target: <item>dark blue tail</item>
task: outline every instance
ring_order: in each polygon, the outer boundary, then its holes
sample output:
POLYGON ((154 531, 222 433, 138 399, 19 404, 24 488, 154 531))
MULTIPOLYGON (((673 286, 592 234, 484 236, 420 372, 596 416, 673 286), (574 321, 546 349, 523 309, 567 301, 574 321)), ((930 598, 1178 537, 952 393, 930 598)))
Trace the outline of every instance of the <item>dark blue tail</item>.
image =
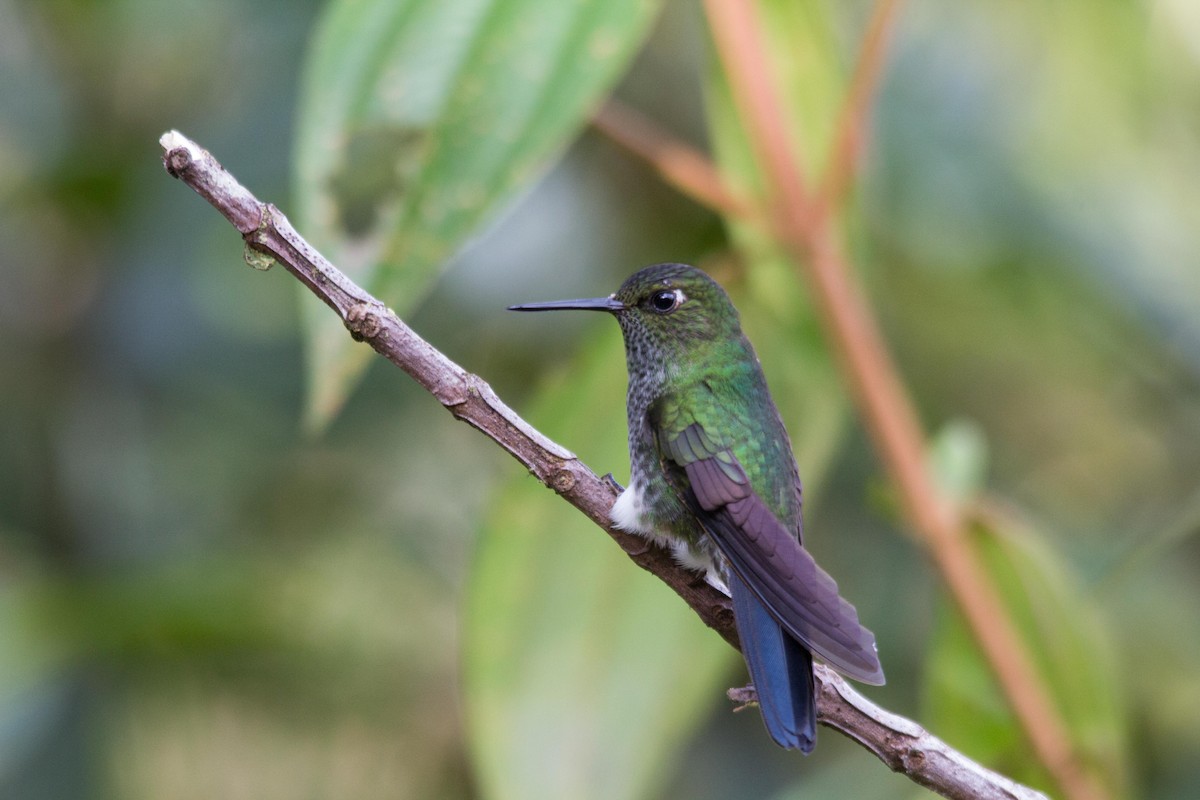
POLYGON ((811 655, 807 649, 785 632, 763 604, 737 576, 730 573, 728 584, 731 592, 736 622, 743 651, 757 695, 764 723, 773 739, 782 747, 809 753, 815 745, 816 729, 814 687, 811 655))

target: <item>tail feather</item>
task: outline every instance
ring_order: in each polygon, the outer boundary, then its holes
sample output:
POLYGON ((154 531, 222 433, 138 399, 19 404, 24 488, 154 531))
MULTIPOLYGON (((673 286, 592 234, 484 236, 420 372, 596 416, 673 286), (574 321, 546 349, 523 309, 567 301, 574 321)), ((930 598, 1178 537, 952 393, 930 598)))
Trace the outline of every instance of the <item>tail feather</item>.
POLYGON ((782 747, 809 753, 815 745, 816 722, 812 659, 808 650, 784 631, 762 603, 737 575, 731 573, 729 583, 735 616, 743 651, 757 695, 764 723, 773 739, 782 747))

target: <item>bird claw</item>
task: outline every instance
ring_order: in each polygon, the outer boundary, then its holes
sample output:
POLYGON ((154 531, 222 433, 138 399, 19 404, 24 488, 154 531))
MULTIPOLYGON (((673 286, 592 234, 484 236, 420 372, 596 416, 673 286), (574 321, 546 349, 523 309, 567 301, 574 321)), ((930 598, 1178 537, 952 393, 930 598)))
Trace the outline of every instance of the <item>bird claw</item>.
POLYGON ((603 481, 618 494, 624 491, 625 487, 620 484, 615 478, 611 472, 610 472, 603 476, 601 480, 603 481))
POLYGON ((732 701, 738 705, 732 710, 736 713, 759 704, 756 688, 751 684, 741 687, 734 687, 727 690, 727 697, 732 701))

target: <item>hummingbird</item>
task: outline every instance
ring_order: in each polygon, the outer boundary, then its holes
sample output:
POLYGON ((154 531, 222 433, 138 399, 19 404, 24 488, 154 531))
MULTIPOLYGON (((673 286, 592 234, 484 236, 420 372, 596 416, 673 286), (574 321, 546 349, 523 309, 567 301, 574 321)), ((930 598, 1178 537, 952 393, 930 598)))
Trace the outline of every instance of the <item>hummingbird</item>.
POLYGON ((872 632, 860 624, 855 607, 840 596, 837 585, 802 545, 801 484, 790 441, 753 348, 741 329, 739 315, 725 291, 701 270, 685 264, 665 263, 638 270, 608 297, 512 305, 515 311, 588 310, 612 313, 622 329, 628 372, 627 408, 631 479, 609 513, 616 528, 644 536, 671 549, 679 564, 703 573, 707 581, 730 596, 743 653, 767 731, 779 746, 810 753, 816 742, 816 714, 812 660, 814 655, 847 677, 876 686, 885 683, 872 632))

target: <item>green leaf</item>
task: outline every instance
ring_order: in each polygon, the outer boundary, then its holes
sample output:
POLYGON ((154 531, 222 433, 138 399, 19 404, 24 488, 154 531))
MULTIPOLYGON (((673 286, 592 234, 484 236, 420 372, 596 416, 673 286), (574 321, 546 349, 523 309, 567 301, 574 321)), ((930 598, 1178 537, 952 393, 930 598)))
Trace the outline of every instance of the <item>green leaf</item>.
MULTIPOLYGON (((584 516, 524 475, 504 489, 483 530, 470 581, 464 640, 465 686, 470 743, 481 793, 493 800, 558 798, 619 800, 654 796, 671 774, 689 735, 712 707, 719 704, 739 655, 697 619, 692 610, 655 577, 639 569, 584 516)), ((581 356, 555 384, 547 387, 530 419, 597 469, 627 465, 623 394, 625 379, 619 345, 607 336, 581 356)))
MULTIPOLYGON (((573 137, 645 36, 661 0, 567 0, 550 4, 534 0, 334 0, 319 25, 305 68, 296 154, 298 228, 339 267, 403 315, 422 299, 441 265, 521 188, 531 184, 573 137)), ((306 296, 310 381, 309 422, 319 426, 334 415, 361 375, 370 348, 354 347, 339 321, 314 298, 306 296)))
POLYGON ((960 507, 975 500, 983 487, 987 472, 988 452, 987 440, 980 426, 973 422, 965 420, 952 420, 941 428, 931 442, 926 457, 930 471, 945 498, 960 507))
MULTIPOLYGON (((1120 797, 1126 790, 1128 773, 1126 721, 1122 710, 1113 656, 1101 618, 1067 566, 1035 532, 1011 525, 999 531, 979 526, 972 533, 974 543, 1035 660, 1035 664, 1068 725, 1069 734, 1085 765, 1120 797)), ((940 600, 925 681, 923 724, 959 750, 1016 780, 1049 790, 1053 784, 1041 769, 957 609, 944 596, 940 600)))

